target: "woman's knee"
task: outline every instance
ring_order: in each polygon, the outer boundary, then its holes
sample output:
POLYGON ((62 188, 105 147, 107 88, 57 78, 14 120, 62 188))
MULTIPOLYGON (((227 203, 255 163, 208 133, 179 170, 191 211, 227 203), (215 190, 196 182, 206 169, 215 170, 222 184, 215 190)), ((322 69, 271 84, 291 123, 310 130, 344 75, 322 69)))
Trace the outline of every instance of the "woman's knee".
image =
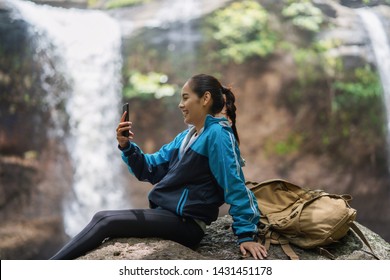
POLYGON ((203 230, 195 221, 191 220, 186 220, 182 225, 182 232, 178 231, 174 239, 173 240, 186 246, 192 248, 198 246, 205 234, 203 230))
POLYGON ((96 222, 94 223, 100 222, 106 219, 110 216, 110 211, 108 211, 102 210, 104 211, 100 211, 96 212, 92 218, 92 222, 96 222))

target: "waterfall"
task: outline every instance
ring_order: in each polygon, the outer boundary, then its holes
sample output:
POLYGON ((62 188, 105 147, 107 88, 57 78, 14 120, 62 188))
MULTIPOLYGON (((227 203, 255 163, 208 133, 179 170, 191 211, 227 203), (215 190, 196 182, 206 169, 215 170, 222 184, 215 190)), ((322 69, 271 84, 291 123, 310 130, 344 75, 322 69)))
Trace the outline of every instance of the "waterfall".
MULTIPOLYGON (((70 132, 65 139, 74 168, 72 192, 69 198, 64 201, 64 221, 67 234, 73 236, 88 222, 96 211, 106 209, 116 209, 125 205, 122 185, 120 177, 121 163, 120 157, 116 149, 116 136, 115 129, 120 118, 121 82, 121 34, 119 26, 116 21, 101 11, 57 8, 44 5, 38 5, 27 1, 13 0, 7 2, 16 9, 15 14, 30 25, 30 33, 37 43, 37 49, 44 51, 49 46, 54 46, 57 55, 62 61, 55 70, 63 74, 70 87, 67 98, 66 110, 69 117, 70 132)), ((50 84, 45 87, 55 86, 50 84)))
POLYGON ((377 15, 370 9, 363 8, 357 10, 358 14, 361 18, 364 24, 364 26, 370 39, 375 58, 378 71, 379 72, 383 90, 383 96, 387 118, 386 122, 387 124, 387 136, 388 158, 390 162, 390 47, 384 27, 381 21, 377 15))

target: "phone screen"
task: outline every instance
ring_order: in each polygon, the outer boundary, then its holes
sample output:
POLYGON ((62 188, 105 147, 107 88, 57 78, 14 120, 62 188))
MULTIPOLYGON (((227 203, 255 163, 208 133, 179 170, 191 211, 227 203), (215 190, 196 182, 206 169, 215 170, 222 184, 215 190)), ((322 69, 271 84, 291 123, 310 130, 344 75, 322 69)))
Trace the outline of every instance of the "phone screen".
MULTIPOLYGON (((125 122, 128 122, 129 120, 129 104, 127 103, 126 102, 123 106, 123 113, 126 112, 125 118, 125 122)), ((128 137, 129 137, 129 131, 123 131, 122 134, 123 136, 128 137)))

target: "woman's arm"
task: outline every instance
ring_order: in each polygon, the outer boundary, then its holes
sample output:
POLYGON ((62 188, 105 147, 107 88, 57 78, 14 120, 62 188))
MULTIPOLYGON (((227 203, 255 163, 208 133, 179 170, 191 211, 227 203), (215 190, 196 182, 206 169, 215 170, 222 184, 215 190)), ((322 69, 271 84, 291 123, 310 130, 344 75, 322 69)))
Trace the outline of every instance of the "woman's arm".
POLYGON ((238 237, 240 242, 254 240, 253 235, 257 233, 257 226, 260 216, 256 200, 253 194, 245 185, 245 179, 240 164, 240 153, 233 134, 225 127, 220 130, 215 130, 209 141, 209 161, 210 168, 219 186, 223 188, 225 201, 230 207, 229 213, 233 219, 233 228, 234 232, 238 237))
POLYGON ((116 131, 118 144, 118 148, 122 151, 122 158, 131 173, 137 177, 141 181, 147 181, 154 184, 160 181, 167 173, 170 159, 174 149, 179 149, 181 141, 188 131, 187 130, 181 133, 170 143, 163 146, 158 152, 151 154, 145 154, 139 146, 133 142, 131 142, 134 138, 134 134, 131 130, 132 122, 125 121, 125 114, 124 112, 117 127, 116 131), (129 136, 127 137, 122 134, 125 131, 129 131, 129 136))
POLYGON ((245 255, 248 250, 255 259, 261 259, 267 255, 265 247, 256 241, 257 229, 257 225, 260 217, 260 213, 258 209, 257 202, 253 194, 245 185, 245 181, 240 162, 240 152, 234 137, 233 133, 226 128, 222 128, 218 133, 217 129, 210 139, 209 152, 210 167, 219 185, 223 188, 224 192, 225 202, 230 205, 229 213, 233 219, 232 227, 235 234, 238 238, 241 252, 245 255))
POLYGON ((174 140, 168 144, 162 146, 160 150, 152 154, 148 154, 144 153, 140 147, 135 143, 129 141, 128 146, 123 149, 119 148, 122 150, 122 158, 131 173, 136 176, 137 179, 141 181, 147 181, 155 185, 158 182, 167 174, 172 154, 173 154, 174 150, 179 150, 181 142, 187 131, 185 131, 176 136, 174 140))
POLYGON ((160 181, 166 174, 168 170, 169 162, 171 154, 172 148, 174 148, 174 142, 163 146, 158 152, 151 154, 145 154, 137 144, 133 142, 129 142, 128 147, 122 151, 122 159, 126 164, 130 173, 132 173, 138 180, 143 181, 147 181, 154 184, 160 181))

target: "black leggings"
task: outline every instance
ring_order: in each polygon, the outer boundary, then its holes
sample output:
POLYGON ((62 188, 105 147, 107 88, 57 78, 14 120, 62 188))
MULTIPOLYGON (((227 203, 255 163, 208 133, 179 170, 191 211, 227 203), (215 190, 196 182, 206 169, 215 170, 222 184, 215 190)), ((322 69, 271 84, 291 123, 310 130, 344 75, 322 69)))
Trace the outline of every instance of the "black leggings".
POLYGON ((204 235, 203 231, 197 223, 191 219, 184 219, 167 210, 159 209, 133 209, 129 210, 119 210, 103 211, 96 213, 88 225, 78 234, 73 238, 58 252, 50 259, 74 259, 83 255, 89 251, 98 247, 104 239, 109 238, 144 237, 154 237, 172 240, 188 247, 196 246, 200 242, 204 235))

